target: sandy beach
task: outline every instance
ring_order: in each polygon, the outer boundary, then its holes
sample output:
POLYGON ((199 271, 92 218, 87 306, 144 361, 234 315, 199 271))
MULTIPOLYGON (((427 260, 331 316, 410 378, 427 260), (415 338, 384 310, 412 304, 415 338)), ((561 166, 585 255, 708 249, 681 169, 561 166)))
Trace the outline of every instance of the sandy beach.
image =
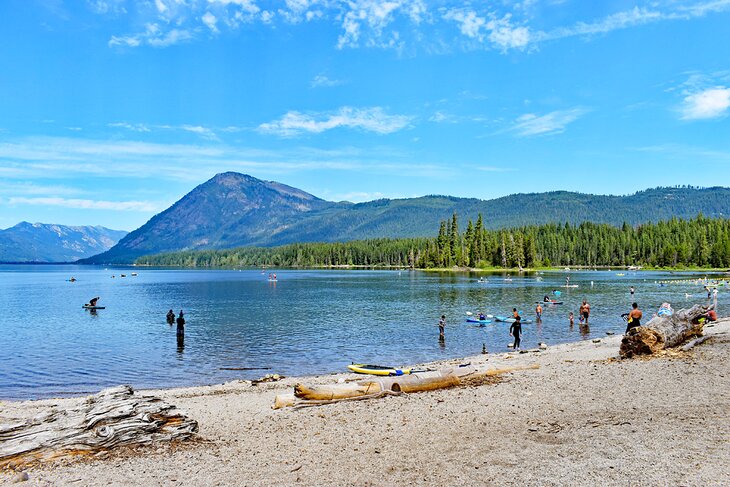
MULTIPOLYGON (((294 383, 321 384, 356 378, 353 374, 284 379, 278 382, 253 385, 246 380, 205 387, 140 392, 156 395, 177 406, 201 425, 197 440, 109 452, 91 460, 62 460, 25 469, 29 479, 23 485, 173 485, 196 486, 221 485, 493 485, 730 485, 730 319, 724 319, 704 329, 713 338, 687 352, 667 352, 658 357, 618 360, 620 335, 554 346, 540 352, 481 355, 447 363, 471 362, 498 368, 538 363, 539 369, 509 373, 490 384, 300 409, 271 410, 275 394, 291 391, 294 383)), ((84 400, 80 398, 0 403, 0 424, 31 417, 53 406, 65 408, 84 400)), ((0 482, 13 483, 18 473, 8 469, 0 473, 0 482)))

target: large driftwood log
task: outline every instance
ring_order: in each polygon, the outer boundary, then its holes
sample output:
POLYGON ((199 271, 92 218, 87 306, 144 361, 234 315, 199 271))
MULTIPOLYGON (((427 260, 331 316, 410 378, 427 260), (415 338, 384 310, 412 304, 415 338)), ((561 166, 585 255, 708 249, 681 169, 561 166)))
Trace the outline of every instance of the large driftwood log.
POLYGON ((120 446, 127 446, 188 439, 199 429, 197 422, 187 417, 173 406, 156 397, 136 396, 130 386, 120 386, 103 390, 90 398, 77 408, 62 410, 53 409, 24 422, 0 426, 0 467, 10 464, 17 466, 32 462, 79 455, 86 455, 120 446))
POLYGON ((630 330, 623 338, 620 348, 620 355, 627 358, 641 354, 652 354, 665 348, 677 346, 690 338, 702 335, 703 325, 694 323, 700 317, 708 312, 713 307, 696 304, 689 309, 684 309, 677 311, 671 316, 656 316, 644 325, 630 330))
POLYGON ((522 367, 514 367, 503 369, 481 369, 474 367, 457 367, 393 377, 378 377, 353 383, 326 385, 310 387, 302 384, 295 384, 294 394, 281 394, 276 396, 273 409, 277 409, 289 406, 313 404, 326 404, 334 401, 381 397, 390 393, 399 393, 422 392, 457 386, 467 379, 471 380, 483 377, 497 375, 518 370, 537 369, 538 365, 522 367))

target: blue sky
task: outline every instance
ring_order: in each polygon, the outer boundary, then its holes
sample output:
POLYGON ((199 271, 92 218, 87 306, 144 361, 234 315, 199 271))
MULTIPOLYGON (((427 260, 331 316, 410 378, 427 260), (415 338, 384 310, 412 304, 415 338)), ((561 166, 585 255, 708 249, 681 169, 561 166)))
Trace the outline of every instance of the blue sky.
POLYGON ((609 1, 539 0, 478 2, 409 0, 148 0, 4 0, 0 10, 0 229, 25 221, 133 229, 218 172, 236 171, 298 187, 324 199, 356 201, 441 194, 489 199, 517 192, 564 190, 622 195, 661 185, 689 184, 703 186, 730 185, 730 0, 609 1))

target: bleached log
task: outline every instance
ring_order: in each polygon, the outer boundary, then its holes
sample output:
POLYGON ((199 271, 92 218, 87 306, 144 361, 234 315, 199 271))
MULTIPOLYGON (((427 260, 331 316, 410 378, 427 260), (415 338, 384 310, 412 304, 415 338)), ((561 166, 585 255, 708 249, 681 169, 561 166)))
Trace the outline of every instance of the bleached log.
POLYGON ((540 368, 538 364, 524 367, 514 367, 502 369, 481 369, 474 367, 457 367, 393 377, 380 377, 354 383, 325 385, 309 387, 303 384, 295 384, 294 394, 281 394, 276 396, 273 409, 303 404, 310 401, 320 404, 326 404, 340 400, 371 397, 381 397, 389 392, 400 393, 422 392, 452 387, 460 385, 463 380, 497 375, 519 370, 540 368))
POLYGON ((682 351, 687 351, 711 338, 711 336, 707 335, 700 337, 692 340, 683 346, 682 347, 682 351))
POLYGON ((103 390, 89 398, 79 407, 61 410, 53 409, 24 422, 0 426, 0 467, 10 464, 17 466, 28 463, 77 455, 87 455, 121 446, 130 446, 188 439, 198 430, 197 422, 187 417, 173 406, 156 397, 135 395, 131 386, 119 386, 103 390))
POLYGON ((627 358, 640 354, 652 354, 669 347, 678 346, 690 338, 702 335, 704 325, 693 322, 713 308, 710 306, 705 306, 697 304, 688 309, 677 310, 672 316, 656 316, 644 325, 630 330, 623 338, 620 348, 620 355, 627 358))

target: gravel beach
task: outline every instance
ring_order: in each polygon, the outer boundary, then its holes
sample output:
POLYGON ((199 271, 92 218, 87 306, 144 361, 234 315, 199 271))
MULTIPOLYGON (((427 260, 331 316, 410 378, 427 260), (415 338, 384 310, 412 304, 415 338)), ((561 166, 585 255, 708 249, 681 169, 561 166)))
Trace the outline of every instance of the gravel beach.
MULTIPOLYGON (((76 486, 151 485, 211 486, 216 485, 558 485, 688 485, 730 485, 730 318, 704 328, 712 338, 688 352, 670 351, 655 357, 618 360, 619 336, 554 346, 539 352, 482 355, 442 364, 469 362, 497 368, 538 364, 540 369, 511 372, 488 384, 300 409, 271 410, 275 394, 291 391, 294 383, 325 384, 357 377, 351 374, 284 379, 278 382, 253 385, 245 380, 214 386, 141 392, 156 395, 179 407, 200 424, 199 436, 193 441, 112 452, 91 460, 62 460, 27 468, 25 485, 72 485, 76 486)), ((52 406, 63 408, 79 403, 82 398, 0 403, 0 424, 37 415, 52 406)), ((0 472, 0 483, 18 481, 18 473, 9 469, 0 472)))

